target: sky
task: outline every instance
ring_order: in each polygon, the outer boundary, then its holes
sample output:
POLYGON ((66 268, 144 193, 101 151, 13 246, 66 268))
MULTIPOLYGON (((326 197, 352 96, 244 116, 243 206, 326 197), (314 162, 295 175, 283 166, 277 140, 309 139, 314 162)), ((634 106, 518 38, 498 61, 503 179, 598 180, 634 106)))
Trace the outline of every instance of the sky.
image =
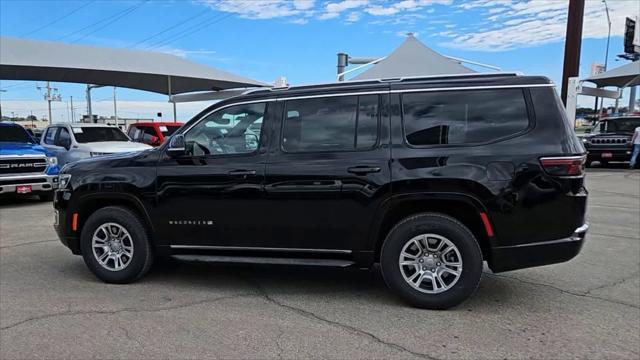
MULTIPOLYGON (((560 87, 568 0, 482 0, 472 1, 438 0, 130 0, 58 1, 0 0, 0 36, 6 36, 81 44, 164 52, 271 84, 278 76, 285 76, 291 85, 336 81, 336 53, 345 52, 353 56, 381 57, 388 54, 401 44, 407 32, 412 32, 424 43, 439 53, 499 67, 504 71, 520 71, 529 75, 546 75, 560 87)), ((586 0, 580 70, 581 78, 589 75, 592 62, 605 63, 608 27, 603 0, 586 0)), ((36 86, 43 86, 44 82, 18 81, 0 81, 2 110, 5 115, 25 116, 32 111, 39 118, 47 113, 47 105, 36 86)), ((166 96, 141 91, 117 88, 118 116, 152 118, 161 111, 165 120, 171 117, 171 108, 166 96)), ((612 24, 608 63, 609 69, 627 63, 617 58, 623 51, 624 18, 640 15, 640 0, 607 0, 612 24)), ((69 101, 73 96, 75 115, 86 113, 84 84, 54 83, 63 101, 53 103, 53 121, 66 121, 70 118, 69 101)), ((113 87, 92 90, 94 113, 106 116, 113 115, 113 87)), ((178 118, 185 121, 205 107, 207 103, 178 103, 178 118)), ((580 97, 579 104, 593 107, 593 98, 580 97)))

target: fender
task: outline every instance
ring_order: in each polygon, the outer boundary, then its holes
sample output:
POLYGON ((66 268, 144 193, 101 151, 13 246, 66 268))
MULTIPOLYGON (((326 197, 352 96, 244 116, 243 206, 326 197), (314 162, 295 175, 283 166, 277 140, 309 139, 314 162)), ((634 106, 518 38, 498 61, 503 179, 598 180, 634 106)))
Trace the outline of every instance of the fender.
MULTIPOLYGON (((393 209, 405 203, 417 201, 436 201, 440 200, 460 202, 472 206, 477 212, 478 216, 478 220, 482 221, 488 229, 493 229, 491 219, 485 216, 481 216, 481 214, 488 214, 487 209, 479 199, 473 194, 457 192, 411 192, 409 193, 395 194, 387 198, 380 206, 376 212, 370 233, 365 248, 368 249, 376 250, 383 230, 384 221, 393 209)), ((495 235, 491 231, 488 235, 489 243, 493 247, 495 239, 495 235)))

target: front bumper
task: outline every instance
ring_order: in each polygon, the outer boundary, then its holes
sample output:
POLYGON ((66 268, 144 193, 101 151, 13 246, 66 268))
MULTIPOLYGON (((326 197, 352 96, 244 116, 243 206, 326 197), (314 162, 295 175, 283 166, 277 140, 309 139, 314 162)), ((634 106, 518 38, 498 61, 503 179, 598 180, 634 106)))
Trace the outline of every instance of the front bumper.
POLYGON ((54 191, 58 186, 58 175, 35 174, 33 175, 18 175, 4 176, 0 177, 0 194, 5 194, 16 193, 17 187, 27 185, 31 187, 31 192, 33 193, 54 191))
POLYGON ((575 257, 580 251, 584 243, 589 227, 588 223, 586 223, 576 229, 570 237, 562 239, 525 244, 509 246, 494 247, 491 251, 491 259, 489 265, 493 272, 500 272, 565 262, 575 257))

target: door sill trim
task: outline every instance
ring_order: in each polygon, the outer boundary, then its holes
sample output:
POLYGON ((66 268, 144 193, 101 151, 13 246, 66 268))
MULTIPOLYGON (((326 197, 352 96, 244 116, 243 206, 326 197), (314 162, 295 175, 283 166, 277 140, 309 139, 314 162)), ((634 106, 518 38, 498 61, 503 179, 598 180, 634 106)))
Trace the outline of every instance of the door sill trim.
POLYGON ((170 249, 181 249, 204 250, 222 250, 245 251, 258 251, 281 252, 320 253, 346 254, 350 254, 353 252, 351 250, 329 249, 316 249, 294 248, 261 247, 249 247, 227 246, 216 246, 194 245, 170 245, 170 249))
POLYGON ((183 261, 200 262, 227 263, 265 264, 286 265, 316 266, 337 267, 348 267, 353 265, 354 261, 331 259, 316 259, 294 258, 262 257, 228 256, 210 255, 172 255, 171 257, 177 260, 183 261))

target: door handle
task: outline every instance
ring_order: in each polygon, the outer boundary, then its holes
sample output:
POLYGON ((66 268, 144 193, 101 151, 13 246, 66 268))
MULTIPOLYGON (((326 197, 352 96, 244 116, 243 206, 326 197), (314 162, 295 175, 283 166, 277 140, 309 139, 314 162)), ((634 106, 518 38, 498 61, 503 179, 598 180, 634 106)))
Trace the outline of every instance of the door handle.
POLYGON ((242 169, 244 170, 233 170, 228 173, 231 176, 252 176, 256 174, 256 171, 254 170, 246 170, 242 169))
POLYGON ((381 167, 371 166, 355 166, 347 168, 348 172, 354 174, 358 175, 362 175, 372 173, 376 173, 381 171, 381 167))

